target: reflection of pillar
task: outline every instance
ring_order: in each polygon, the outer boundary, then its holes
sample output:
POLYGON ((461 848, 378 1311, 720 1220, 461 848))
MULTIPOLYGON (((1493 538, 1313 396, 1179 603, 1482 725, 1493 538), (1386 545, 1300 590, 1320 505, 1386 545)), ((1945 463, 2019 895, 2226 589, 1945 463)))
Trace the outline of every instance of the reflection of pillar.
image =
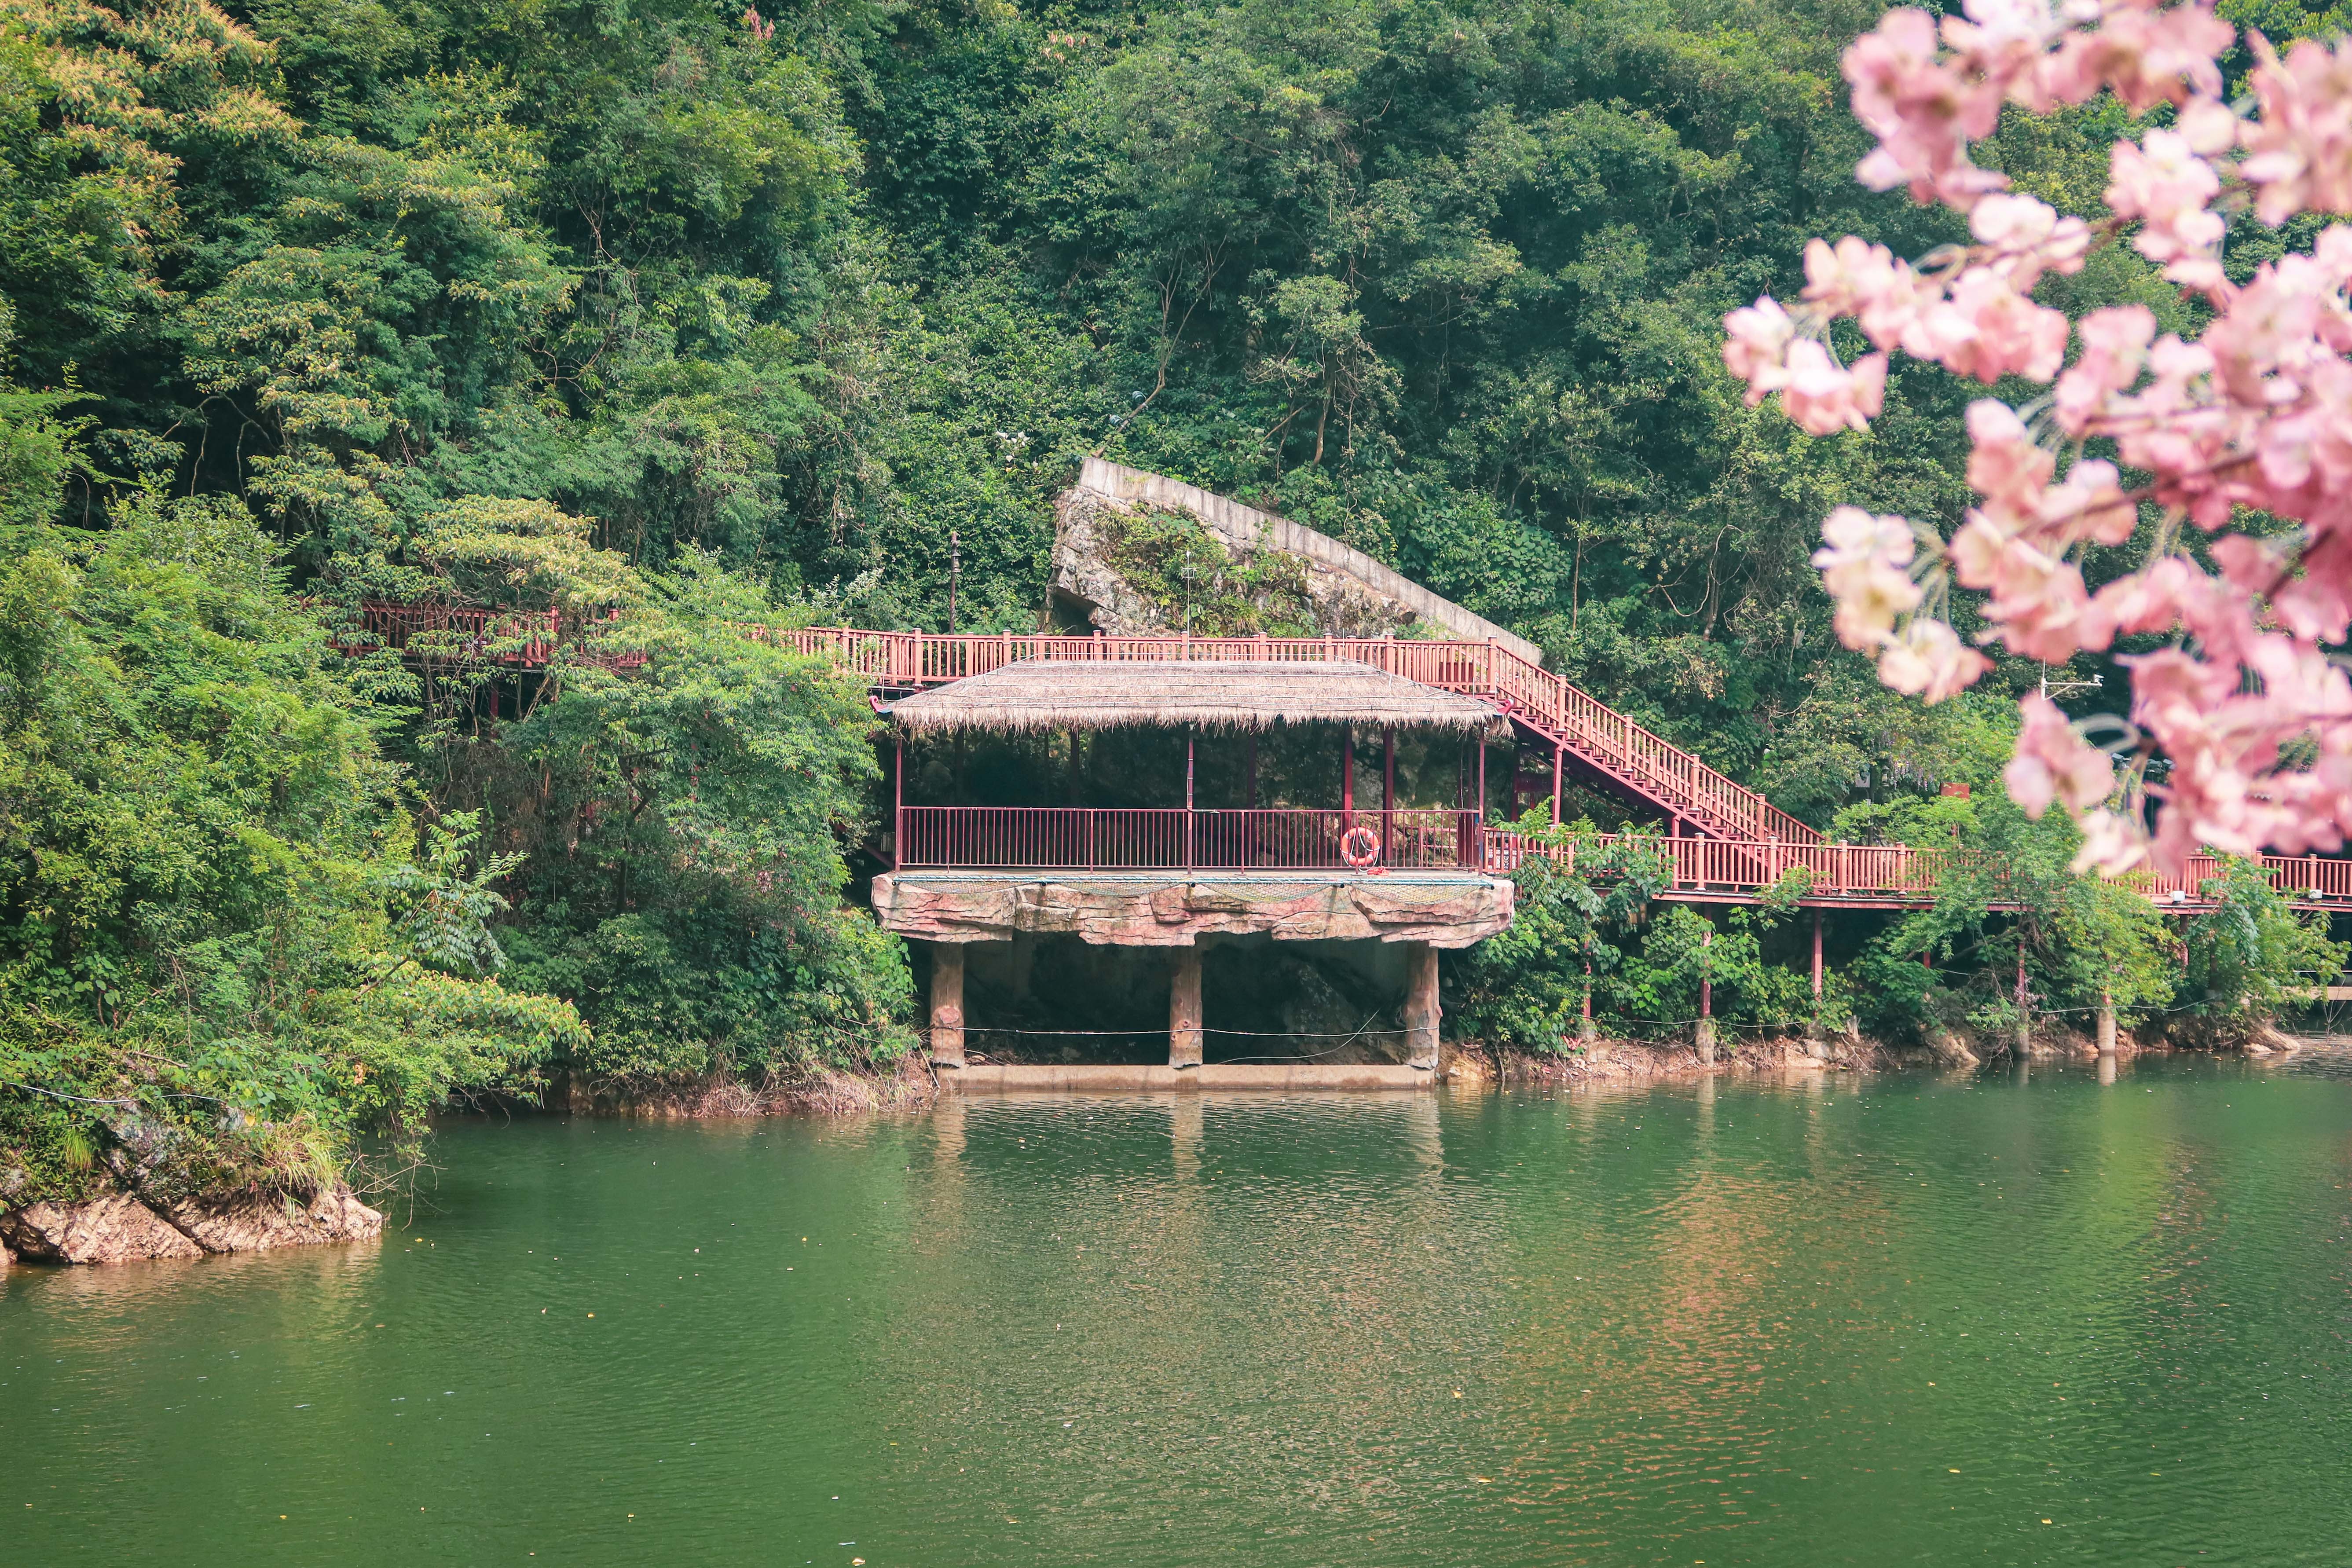
POLYGON ((931 1114, 933 1135, 933 1162, 937 1166, 951 1168, 959 1164, 965 1153, 965 1100, 959 1097, 941 1097, 935 1102, 931 1114))
POLYGON ((930 1049, 934 1066, 959 1068, 965 1065, 965 1025, 963 1008, 965 953, 961 943, 941 942, 933 945, 930 1022, 930 1049))
POLYGON ((1426 942, 1407 943, 1408 993, 1404 1013, 1410 1065, 1417 1069, 1433 1070, 1438 1066, 1441 1016, 1437 949, 1426 942))
POLYGON ((1166 1100, 1171 1119, 1171 1153, 1174 1176, 1180 1184, 1189 1184, 1196 1179, 1200 1170, 1203 1127, 1203 1113, 1201 1097, 1195 1094, 1170 1096, 1166 1100))
POLYGON ((2112 1086, 2117 1079, 2117 1062, 2115 1055, 2109 1054, 2097 1057, 2097 1081, 2104 1086, 2112 1086))
POLYGON ((1170 1011, 1170 1067, 1180 1069, 1196 1068, 1202 1062, 1202 952, 1196 944, 1173 949, 1170 1011))
POLYGON ((1430 1173, 1441 1173, 1444 1168, 1442 1125, 1438 1096, 1413 1096, 1405 1106, 1405 1142, 1418 1165, 1430 1173))

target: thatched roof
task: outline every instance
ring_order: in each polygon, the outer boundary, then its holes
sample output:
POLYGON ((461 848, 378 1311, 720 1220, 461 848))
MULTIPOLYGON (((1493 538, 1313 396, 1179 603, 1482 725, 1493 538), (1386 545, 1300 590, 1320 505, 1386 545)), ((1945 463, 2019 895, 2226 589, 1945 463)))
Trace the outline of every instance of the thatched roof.
POLYGON ((1423 727, 1464 732, 1491 729, 1502 723, 1495 710, 1475 700, 1353 662, 1034 660, 1021 661, 896 701, 886 710, 904 728, 914 732, 1174 727, 1264 731, 1277 724, 1349 723, 1369 729, 1423 727))

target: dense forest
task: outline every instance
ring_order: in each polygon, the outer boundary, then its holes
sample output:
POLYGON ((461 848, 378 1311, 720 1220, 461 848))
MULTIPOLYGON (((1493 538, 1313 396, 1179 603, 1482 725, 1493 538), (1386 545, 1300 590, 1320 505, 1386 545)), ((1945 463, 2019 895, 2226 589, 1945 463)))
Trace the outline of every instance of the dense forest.
MULTIPOLYGON (((1056 492, 1092 451, 1297 516, 1540 643, 1551 666, 1805 817, 1850 837, 1969 835, 2032 868, 2035 918, 1988 920, 1979 888, 1874 939, 1830 1001, 1886 1031, 2002 1022, 2000 980, 2023 941, 2048 1005, 2241 1016, 2336 956, 2253 884, 2188 938, 2122 893, 2067 878, 2063 826, 2029 825, 1996 797, 2022 664, 1936 709, 1896 699, 1834 640, 1809 553, 1833 503, 1948 520, 1966 497, 1951 378, 1897 370, 1875 432, 1815 440, 1744 403, 1721 364, 1723 311, 1793 283, 1806 237, 1853 231, 1915 256, 1950 237, 1944 216, 1861 190, 1837 55, 1880 7, 1838 0, 1250 0, 1223 6, 813 4, 777 14, 682 0, 0 1, 0 1180, 68 1187, 123 1156, 125 1120, 194 1130, 184 1180, 243 1160, 298 1176, 369 1146, 396 1169, 431 1106, 460 1093, 530 1090, 550 1066, 608 1082, 887 1064, 913 1043, 908 960, 844 893, 881 797, 862 695, 823 667, 725 633, 728 620, 944 627, 952 530, 963 630, 1037 626, 1056 492), (427 679, 350 632, 372 597, 524 605, 592 632, 545 681, 427 679)), ((1700 924, 1532 873, 1521 924, 1448 977, 1466 1027, 1558 1049, 1592 955, 1621 1024, 1685 1017, 1700 924)), ((2119 108, 2006 126, 2003 165, 2069 210, 2095 211, 2119 108)), ((1747 1022, 1801 1024, 1812 998, 1772 952, 1766 910, 1706 959, 1747 1022)), ((2184 310, 2147 265, 2117 247, 2046 293, 2070 310, 2129 299, 2184 310)), ((2233 267, 2291 242, 2249 224, 2233 267)), ((2327 24, 2261 0, 2274 35, 2327 24)))

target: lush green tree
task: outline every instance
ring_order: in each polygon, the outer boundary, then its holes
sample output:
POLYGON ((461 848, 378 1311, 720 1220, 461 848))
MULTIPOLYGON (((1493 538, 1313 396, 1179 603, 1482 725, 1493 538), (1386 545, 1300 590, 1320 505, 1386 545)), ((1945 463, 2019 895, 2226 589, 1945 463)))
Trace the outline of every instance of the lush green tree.
POLYGON ((564 1062, 596 1081, 639 1085, 719 1070, 758 1076, 887 1064, 910 1046, 911 981, 899 942, 844 901, 844 848, 869 836, 876 766, 865 688, 828 661, 745 636, 741 628, 779 618, 763 597, 704 554, 688 554, 673 575, 652 580, 645 611, 607 637, 645 658, 643 667, 613 668, 588 662, 566 672, 564 693, 500 736, 509 815, 529 859, 516 884, 525 928, 508 938, 528 983, 575 998, 595 1030, 595 1043, 564 1062))
POLYGON ((234 499, 122 496, 103 535, 37 530, 0 566, 0 1162, 48 1191, 71 1191, 118 1147, 193 1185, 267 1178, 295 1191, 317 1185, 358 1159, 362 1133, 389 1132, 394 1160, 414 1152, 429 1110, 469 1091, 529 1089, 536 1061, 586 1037, 569 1004, 500 984, 501 952, 488 928, 503 903, 487 883, 513 867, 474 860, 475 822, 459 816, 431 825, 419 847, 417 800, 377 742, 391 717, 362 697, 315 616, 289 595, 275 548, 234 499))

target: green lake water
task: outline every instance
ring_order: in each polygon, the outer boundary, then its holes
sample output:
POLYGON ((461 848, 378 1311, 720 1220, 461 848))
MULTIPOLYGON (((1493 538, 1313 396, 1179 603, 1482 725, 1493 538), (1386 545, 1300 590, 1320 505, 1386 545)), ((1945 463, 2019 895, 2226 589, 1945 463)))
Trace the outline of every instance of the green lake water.
POLYGON ((1682 1084, 1632 1091, 1284 1098, 982 1100, 917 1114, 711 1125, 544 1120, 458 1122, 439 1138, 430 1202, 371 1247, 84 1270, 15 1269, 0 1289, 0 1562, 227 1564, 2340 1564, 2352 1560, 2352 1058, 2317 1051, 2283 1067, 2143 1063, 2106 1088, 2086 1072, 1682 1084))

